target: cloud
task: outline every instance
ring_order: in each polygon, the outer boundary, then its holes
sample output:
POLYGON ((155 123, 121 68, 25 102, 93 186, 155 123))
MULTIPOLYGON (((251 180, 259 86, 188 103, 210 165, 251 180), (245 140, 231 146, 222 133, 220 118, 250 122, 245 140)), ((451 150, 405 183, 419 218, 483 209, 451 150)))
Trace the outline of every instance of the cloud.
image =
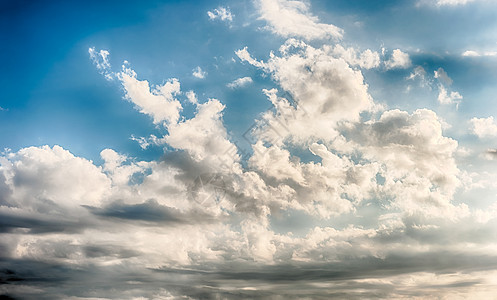
POLYGON ((492 160, 493 160, 497 159, 497 149, 488 149, 485 154, 486 154, 487 159, 492 160))
POLYGON ((437 7, 441 8, 446 7, 452 7, 465 6, 465 5, 477 2, 484 2, 488 0, 419 0, 417 4, 418 6, 421 5, 425 5, 437 7))
POLYGON ((90 47, 88 51, 90 58, 97 68, 102 75, 104 75, 107 80, 113 80, 114 76, 114 74, 110 71, 111 67, 110 63, 108 59, 108 58, 110 54, 107 50, 104 50, 96 51, 94 47, 90 47))
POLYGON ((346 49, 341 44, 337 44, 332 51, 335 55, 344 59, 349 64, 354 66, 358 66, 365 69, 370 69, 378 67, 380 64, 380 57, 378 53, 369 49, 365 50, 364 52, 360 53, 355 49, 351 47, 346 49))
POLYGON ((437 0, 436 3, 437 6, 451 6, 464 5, 468 3, 474 2, 476 0, 437 0))
POLYGON ((265 64, 262 62, 258 61, 252 57, 248 51, 248 47, 243 47, 245 48, 235 51, 235 53, 239 58, 241 61, 245 61, 254 66, 261 68, 266 68, 265 64))
POLYGON ((438 70, 434 71, 434 77, 438 79, 441 83, 447 86, 448 86, 452 85, 453 81, 452 80, 448 75, 443 68, 439 68, 438 70))
POLYGON ((459 94, 459 92, 453 91, 449 94, 445 87, 443 85, 439 85, 439 94, 437 100, 438 98, 439 103, 443 104, 447 104, 458 103, 458 99, 459 100, 463 99, 462 95, 459 94))
POLYGON ((471 57, 476 57, 481 55, 477 52, 472 50, 468 50, 464 52, 463 51, 462 56, 471 57))
POLYGON ((486 138, 493 137, 497 136, 497 126, 494 121, 494 118, 491 116, 487 118, 472 118, 470 121, 470 125, 471 125, 470 129, 472 133, 480 138, 486 138))
POLYGON ((2 205, 27 208, 40 212, 51 211, 60 211, 61 213, 65 210, 76 209, 82 204, 92 205, 101 201, 105 197, 110 185, 110 181, 100 168, 93 165, 91 161, 75 156, 68 151, 58 146, 49 147, 45 146, 42 147, 31 147, 22 149, 15 153, 11 153, 2 162, 2 171, 5 182, 3 188, 2 205))
POLYGON ((497 52, 495 51, 488 51, 481 53, 477 51, 472 50, 468 50, 462 53, 463 58, 464 57, 475 57, 486 56, 488 57, 497 56, 497 52))
POLYGON ((384 63, 387 70, 392 69, 398 69, 396 68, 404 69, 409 68, 412 64, 410 59, 409 54, 404 52, 399 49, 395 49, 394 51, 393 49, 393 53, 389 60, 385 61, 384 63))
POLYGON ((320 23, 318 18, 309 12, 310 7, 307 3, 299 1, 281 0, 258 0, 257 5, 258 10, 261 19, 268 22, 270 30, 274 33, 284 37, 300 37, 307 40, 326 39, 330 38, 339 39, 343 37, 343 30, 333 25, 320 23))
POLYGON ((214 20, 218 19, 222 21, 227 21, 231 22, 233 20, 233 16, 229 8, 222 7, 220 6, 212 11, 208 11, 207 14, 210 20, 214 20))
POLYGON ((243 87, 253 82, 252 78, 250 77, 243 77, 241 78, 236 79, 232 82, 227 84, 227 87, 234 89, 238 88, 243 87))
POLYGON ((135 204, 126 204, 122 201, 115 201, 102 208, 89 206, 85 207, 93 214, 105 218, 115 218, 124 220, 171 224, 206 222, 206 221, 213 222, 209 215, 193 212, 184 213, 177 209, 172 207, 169 207, 159 204, 156 200, 150 199, 143 203, 135 204))
POLYGON ((416 66, 413 72, 405 79, 416 81, 414 80, 419 80, 419 85, 424 88, 426 87, 430 89, 432 88, 432 84, 431 79, 428 78, 426 70, 422 67, 420 66, 416 66))
POLYGON ((188 100, 191 104, 197 104, 198 102, 197 96, 196 96, 195 92, 190 90, 186 92, 186 96, 188 100))
POLYGON ((194 118, 169 126, 169 134, 164 137, 164 141, 171 146, 177 149, 185 150, 191 155, 194 160, 207 162, 213 165, 223 168, 237 168, 236 163, 239 158, 237 154, 237 149, 227 138, 227 133, 221 120, 222 110, 226 107, 215 99, 210 99, 208 102, 198 105, 196 116, 194 118))
MULTIPOLYGON (((230 102, 211 98, 200 100, 192 89, 182 94, 180 80, 172 78, 157 86, 141 79, 126 63, 119 73, 111 73, 107 52, 90 51, 90 58, 123 86, 123 97, 134 104, 137 111, 151 117, 157 131, 147 137, 131 137, 144 148, 156 146, 165 149, 160 159, 144 161, 105 147, 96 163, 75 155, 59 146, 26 147, 14 152, 5 150, 0 157, 0 275, 1 293, 16 298, 105 298, 114 299, 163 298, 352 298, 422 298, 427 296, 442 298, 492 297, 496 291, 497 202, 489 196, 495 187, 494 175, 465 168, 461 158, 459 142, 444 134, 445 122, 435 111, 424 108, 404 110, 377 104, 370 93, 366 73, 377 75, 381 60, 378 52, 313 41, 341 37, 343 30, 319 22, 306 3, 295 1, 262 1, 257 2, 258 11, 276 35, 293 37, 263 59, 253 57, 246 46, 235 52, 245 68, 258 68, 268 79, 262 92, 273 107, 262 112, 243 136, 250 142, 251 152, 239 147, 222 119, 230 102), (297 224, 298 232, 292 233, 290 228, 277 228, 278 219, 297 224), (486 197, 476 197, 475 189, 485 189, 486 197)), ((453 103, 463 97, 451 90, 452 80, 441 67, 431 74, 418 65, 405 80, 418 80, 428 88, 437 80, 440 103, 453 103)), ((471 131, 480 137, 497 136, 497 126, 490 117, 470 119, 471 131)), ((407 68, 412 64, 408 55, 397 48, 384 64, 386 69, 407 68)), ((219 8, 207 14, 221 20, 230 11, 219 8)), ((233 88, 252 82, 251 76, 232 81, 233 88)), ((495 158, 495 149, 487 148, 485 156, 495 158)))
POLYGON ((280 49, 281 56, 273 55, 268 62, 260 62, 252 59, 244 47, 244 59, 253 65, 269 72, 282 89, 288 92, 292 99, 283 98, 278 96, 278 90, 274 89, 264 91, 272 103, 277 109, 276 113, 268 112, 263 115, 263 123, 267 124, 263 130, 256 133, 264 140, 272 142, 289 138, 294 142, 302 143, 311 139, 322 139, 329 140, 336 137, 336 128, 340 122, 349 121, 358 121, 360 113, 373 110, 374 104, 369 94, 361 72, 353 69, 343 59, 334 57, 329 48, 317 49, 291 38, 280 49))
POLYGON ((202 79, 204 79, 207 74, 207 72, 202 70, 198 65, 193 71, 192 75, 197 78, 202 79))
POLYGON ((428 202, 436 202, 438 207, 433 207, 435 213, 440 208, 446 207, 448 215, 453 214, 450 202, 456 189, 460 184, 459 177, 459 170, 453 158, 458 145, 455 140, 442 136, 442 125, 437 115, 432 111, 425 109, 420 109, 411 114, 398 110, 392 110, 384 112, 378 121, 370 122, 359 126, 355 139, 361 141, 364 148, 363 152, 367 158, 382 164, 381 176, 385 178, 385 182, 379 189, 397 199, 395 205, 399 205, 405 210, 422 210, 425 214, 429 214, 431 210, 423 205, 428 202))
POLYGON ((149 82, 145 80, 138 80, 136 72, 129 68, 123 66, 123 71, 118 73, 118 77, 122 84, 126 92, 126 99, 134 103, 140 111, 141 113, 149 115, 152 117, 155 124, 159 124, 164 122, 168 124, 177 122, 179 118, 179 113, 183 107, 178 100, 173 98, 180 93, 180 84, 178 80, 174 78, 161 85, 151 88, 149 82))
POLYGON ((443 68, 438 68, 434 73, 434 78, 438 79, 439 83, 438 88, 439 89, 438 102, 442 104, 451 104, 455 103, 458 105, 460 101, 458 101, 463 99, 463 97, 458 91, 452 91, 450 92, 446 89, 452 85, 453 81, 448 75, 443 68))

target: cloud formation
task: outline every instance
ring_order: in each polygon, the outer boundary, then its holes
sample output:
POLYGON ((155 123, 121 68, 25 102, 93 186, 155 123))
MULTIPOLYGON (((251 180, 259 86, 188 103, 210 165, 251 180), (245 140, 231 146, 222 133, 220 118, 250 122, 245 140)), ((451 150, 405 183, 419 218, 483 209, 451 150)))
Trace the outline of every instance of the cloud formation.
POLYGON ((342 38, 343 34, 343 30, 335 25, 320 23, 318 18, 310 13, 308 3, 299 1, 283 0, 258 0, 256 3, 261 19, 267 21, 270 30, 276 34, 285 37, 298 37, 306 40, 323 39, 331 38, 338 39, 342 38))
POLYGON ((491 116, 487 118, 473 118, 470 120, 471 128, 472 133, 479 137, 480 138, 484 138, 493 137, 497 136, 497 126, 494 121, 493 116, 491 116))
POLYGON ((386 68, 389 69, 397 69, 395 68, 405 69, 411 66, 411 64, 412 64, 410 59, 409 54, 404 52, 399 49, 394 49, 390 59, 384 62, 386 68))
POLYGON ((229 8, 221 7, 221 6, 211 11, 208 11, 207 14, 210 20, 214 20, 218 19, 222 21, 233 21, 233 16, 229 8))
MULTIPOLYGON (((279 0, 257 0, 255 10, 273 34, 288 38, 279 48, 262 55, 243 45, 233 50, 239 59, 238 66, 266 78, 262 92, 272 108, 260 113, 243 137, 250 142, 248 152, 237 144, 224 120, 231 102, 214 98, 187 80, 171 78, 156 86, 137 74, 126 62, 118 72, 111 71, 108 51, 90 48, 89 55, 99 72, 121 86, 124 98, 139 112, 148 116, 156 131, 147 137, 132 137, 144 148, 161 147, 164 155, 154 160, 141 160, 108 148, 102 150, 97 163, 74 154, 60 146, 25 147, 15 151, 4 151, 0 157, 0 291, 4 296, 24 298, 114 299, 285 298, 410 298, 435 297, 444 298, 491 297, 496 291, 497 201, 477 196, 482 189, 497 190, 492 176, 472 167, 465 169, 458 138, 447 134, 442 116, 435 109, 390 107, 376 100, 366 74, 388 73, 384 69, 405 69, 401 82, 419 80, 421 87, 438 87, 438 100, 440 104, 456 103, 463 97, 452 89, 453 81, 443 68, 413 67, 410 55, 396 48, 385 62, 377 51, 350 46, 341 41, 343 30, 331 24, 320 23, 307 2, 279 0), (277 227, 285 221, 299 226, 277 227)), ((471 132, 481 138, 497 136, 497 126, 491 117, 470 119, 471 132)), ((219 83, 220 88, 251 88, 252 76, 219 83)), ((211 20, 233 21, 229 10, 221 7, 207 13, 211 20)), ((198 66, 192 75, 202 79, 207 74, 198 66)), ((485 154, 495 160, 495 149, 487 148, 485 154)))
POLYGON ((237 79, 227 84, 227 88, 228 87, 233 89, 243 87, 253 82, 252 78, 250 77, 242 77, 237 79))

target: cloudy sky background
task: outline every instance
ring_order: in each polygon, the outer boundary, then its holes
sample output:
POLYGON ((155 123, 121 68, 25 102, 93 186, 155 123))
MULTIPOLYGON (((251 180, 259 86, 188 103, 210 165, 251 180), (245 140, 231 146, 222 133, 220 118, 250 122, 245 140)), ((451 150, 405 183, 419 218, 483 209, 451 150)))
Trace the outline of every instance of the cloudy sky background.
POLYGON ((497 143, 497 105, 497 3, 491 0, 321 1, 258 0, 254 1, 168 1, 124 2, 8 1, 0 5, 2 72, 0 79, 0 295, 25 299, 113 299, 324 298, 401 298, 482 299, 497 294, 497 143))

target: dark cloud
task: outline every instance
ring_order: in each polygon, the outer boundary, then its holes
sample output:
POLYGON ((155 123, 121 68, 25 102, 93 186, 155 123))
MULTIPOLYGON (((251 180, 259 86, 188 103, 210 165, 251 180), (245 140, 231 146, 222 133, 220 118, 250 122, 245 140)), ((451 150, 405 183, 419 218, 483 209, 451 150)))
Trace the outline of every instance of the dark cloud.
POLYGON ((86 208, 94 215, 106 218, 109 222, 109 218, 114 218, 133 221, 142 221, 152 223, 168 223, 172 224, 212 222, 215 220, 211 216, 199 211, 191 211, 184 213, 177 209, 159 204, 156 200, 150 199, 143 203, 137 204, 126 204, 121 201, 116 201, 102 208, 89 206, 83 206, 86 208))
MULTIPOLYGON (((203 266, 193 266, 183 269, 169 268, 149 269, 142 266, 124 263, 116 265, 102 266, 89 264, 85 266, 76 266, 28 260, 0 259, 0 273, 2 290, 7 291, 10 297, 25 299, 63 299, 70 296, 85 297, 98 297, 114 299, 130 299, 134 297, 152 298, 161 292, 174 297, 188 296, 194 299, 235 299, 246 298, 259 299, 279 297, 294 299, 309 297, 316 299, 340 298, 355 299, 367 298, 374 299, 404 296, 411 297, 434 293, 439 296, 448 291, 462 290, 483 284, 477 277, 470 280, 454 277, 452 281, 441 284, 427 284, 405 288, 391 284, 391 279, 399 276, 424 272, 441 275, 467 273, 495 269, 497 265, 497 257, 456 254, 448 251, 413 255, 393 255, 382 258, 370 257, 350 260, 344 259, 335 263, 311 264, 301 263, 281 265, 263 265, 252 263, 243 263, 203 266)), ((87 252, 109 254, 114 247, 108 245, 93 248, 86 247, 87 252)))
POLYGON ((497 159, 497 149, 488 149, 486 152, 487 156, 491 158, 492 159, 497 159))
POLYGON ((19 216, 0 213, 0 233, 6 233, 13 232, 19 228, 29 230, 25 233, 36 234, 60 232, 67 233, 79 233, 91 224, 82 220, 64 220, 61 216, 53 215, 49 220, 47 217, 19 216))
POLYGON ((155 222, 178 222, 182 221, 177 217, 181 213, 176 209, 160 205, 154 200, 149 200, 144 203, 129 205, 121 201, 117 201, 110 204, 103 208, 84 206, 87 208, 94 214, 99 216, 133 220, 137 220, 155 222))

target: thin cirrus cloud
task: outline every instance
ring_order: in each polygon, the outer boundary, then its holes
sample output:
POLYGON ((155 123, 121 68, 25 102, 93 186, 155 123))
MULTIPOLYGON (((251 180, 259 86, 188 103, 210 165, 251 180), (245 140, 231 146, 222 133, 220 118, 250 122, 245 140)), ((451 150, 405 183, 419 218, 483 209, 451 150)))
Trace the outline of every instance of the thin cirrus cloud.
MULTIPOLYGON (((12 298, 99 298, 106 299, 289 298, 406 298, 488 298, 496 293, 497 257, 495 253, 497 214, 495 174, 492 165, 496 150, 490 144, 482 156, 481 148, 467 142, 467 134, 477 135, 482 143, 497 135, 494 117, 465 119, 468 102, 462 100, 459 77, 449 68, 422 61, 425 57, 393 47, 389 56, 377 51, 385 45, 357 46, 340 27, 319 20, 308 1, 259 0, 251 8, 255 25, 238 28, 239 34, 285 37, 286 41, 266 49, 250 38, 219 56, 215 53, 201 65, 217 61, 208 78, 201 68, 186 67, 157 83, 146 69, 125 61, 118 72, 109 63, 119 52, 89 48, 88 53, 95 74, 112 90, 120 92, 120 104, 147 118, 149 132, 131 135, 131 142, 144 152, 157 147, 163 153, 152 160, 130 155, 124 150, 105 146, 93 162, 60 145, 28 146, 18 150, 5 150, 0 157, 0 294, 12 298), (394 86, 413 85, 409 93, 399 93, 389 104, 376 97, 377 91, 394 86), (229 120, 235 118, 239 128, 247 116, 252 119, 241 136, 250 148, 248 152, 237 139, 237 128, 229 120), (298 233, 275 224, 298 223, 298 233), (237 88, 237 97, 262 96, 244 101, 229 98, 237 88), (427 94, 429 108, 416 99, 427 94), (248 106, 252 105, 258 110, 251 118, 248 106), (447 122, 458 127, 453 132, 447 122)), ((218 8, 207 12, 210 20, 236 22, 229 9, 218 8)))

